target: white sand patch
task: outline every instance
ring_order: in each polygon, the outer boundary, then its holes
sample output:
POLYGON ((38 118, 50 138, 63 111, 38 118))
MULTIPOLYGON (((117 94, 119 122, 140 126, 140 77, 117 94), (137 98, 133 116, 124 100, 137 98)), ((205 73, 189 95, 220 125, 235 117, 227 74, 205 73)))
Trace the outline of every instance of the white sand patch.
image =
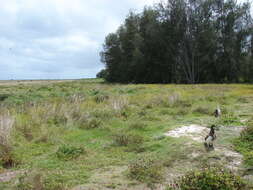
POLYGON ((238 170, 241 165, 243 161, 243 156, 239 153, 233 151, 226 148, 221 148, 219 147, 215 149, 216 152, 221 155, 222 158, 226 159, 227 165, 226 165, 229 169, 238 170))
POLYGON ((21 175, 25 173, 25 171, 23 170, 18 170, 20 171, 15 171, 5 172, 0 174, 0 182, 8 182, 15 178, 19 175, 21 175))
POLYGON ((203 142, 204 139, 207 134, 208 134, 209 130, 208 128, 199 125, 191 124, 193 125, 179 127, 179 128, 169 131, 164 134, 165 136, 176 137, 189 137, 194 140, 199 142, 203 142))
MULTIPOLYGON (((192 124, 193 125, 179 127, 179 128, 169 131, 163 135, 167 136, 179 138, 180 137, 187 137, 198 142, 203 143, 206 136, 209 133, 210 129, 206 127, 198 125, 192 124)), ((242 165, 243 160, 243 156, 241 154, 231 150, 216 143, 214 147, 214 151, 217 156, 217 157, 221 162, 226 163, 225 166, 226 167, 233 170, 239 170, 241 165, 242 165)), ((233 126, 229 127, 220 127, 220 132, 225 130, 227 133, 228 131, 230 135, 233 134, 238 135, 244 128, 244 126, 233 126)), ((198 152, 194 152, 191 154, 191 158, 196 158, 202 154, 198 152)), ((219 138, 219 133, 218 136, 217 138, 219 138)))

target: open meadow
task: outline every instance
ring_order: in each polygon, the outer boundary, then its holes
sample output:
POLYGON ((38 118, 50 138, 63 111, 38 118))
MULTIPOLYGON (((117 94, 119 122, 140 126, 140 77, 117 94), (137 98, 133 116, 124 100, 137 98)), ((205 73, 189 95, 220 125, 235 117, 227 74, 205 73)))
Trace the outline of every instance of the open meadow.
POLYGON ((253 85, 241 84, 166 85, 152 84, 130 84, 126 85, 105 83, 99 79, 85 79, 69 81, 17 83, 13 85, 6 83, 0 82, 0 190, 59 190, 68 189, 72 190, 125 189, 135 190, 154 189, 179 189, 178 183, 181 183, 181 189, 188 189, 183 185, 187 180, 179 182, 181 176, 187 175, 192 176, 189 172, 202 171, 209 167, 208 173, 223 168, 233 172, 233 177, 217 176, 223 178, 227 177, 228 183, 232 184, 231 189, 251 189, 253 178, 253 85), (211 125, 215 125, 217 138, 214 142, 214 150, 210 151, 206 150, 203 143, 211 125), (216 119, 213 114, 218 105, 221 109, 222 116, 216 119), (233 187, 234 177, 238 183, 233 187))

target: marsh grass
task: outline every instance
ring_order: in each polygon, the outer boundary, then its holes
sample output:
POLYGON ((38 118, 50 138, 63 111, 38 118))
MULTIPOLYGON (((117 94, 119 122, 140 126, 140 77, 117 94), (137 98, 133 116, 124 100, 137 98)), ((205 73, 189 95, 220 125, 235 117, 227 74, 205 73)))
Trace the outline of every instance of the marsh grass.
MULTIPOLYGON (((243 110, 243 115, 250 115, 253 111, 251 102, 245 103, 245 100, 238 100, 239 96, 248 100, 253 95, 253 89, 246 85, 142 85, 133 85, 107 84, 94 80, 76 80, 78 81, 46 84, 35 84, 12 86, 6 86, 0 89, 0 94, 12 94, 7 98, 1 101, 0 107, 1 115, 6 118, 4 122, 9 124, 1 124, 1 130, 5 130, 7 135, 6 126, 11 126, 11 134, 7 141, 10 148, 9 154, 15 164, 20 159, 18 169, 14 163, 12 170, 22 169, 27 170, 31 169, 41 171, 41 179, 44 190, 71 189, 76 186, 87 183, 103 169, 128 166, 128 179, 120 173, 114 178, 124 185, 134 183, 136 179, 142 183, 159 183, 165 174, 161 171, 177 166, 176 171, 184 171, 183 167, 190 168, 188 160, 190 153, 199 150, 199 146, 188 146, 190 139, 186 138, 169 138, 162 135, 167 131, 186 124, 195 124, 210 125, 217 122, 213 117, 212 113, 217 104, 221 106, 222 116, 219 122, 228 126, 239 125, 239 116, 238 112, 243 110), (10 114, 4 115, 4 110, 10 110, 10 114), (80 147, 85 147, 83 153, 80 147)), ((238 145, 244 153, 251 144, 239 138, 238 145)), ((194 165, 198 166, 199 160, 193 158, 194 165)), ((109 187, 121 188, 119 184, 113 184, 109 187)), ((250 160, 251 154, 245 155, 245 160, 250 160)), ((5 184, 7 190, 14 182, 5 184)), ((23 184, 34 184, 25 180, 23 184)))
POLYGON ((14 167, 17 163, 17 162, 14 157, 13 152, 13 146, 11 140, 11 134, 13 129, 14 119, 7 110, 6 113, 2 115, 0 115, 0 164, 5 168, 9 168, 14 167))
POLYGON ((247 123, 247 127, 240 133, 240 137, 234 140, 234 144, 237 150, 243 154, 244 156, 244 160, 247 166, 252 167, 253 165, 253 116, 247 123))

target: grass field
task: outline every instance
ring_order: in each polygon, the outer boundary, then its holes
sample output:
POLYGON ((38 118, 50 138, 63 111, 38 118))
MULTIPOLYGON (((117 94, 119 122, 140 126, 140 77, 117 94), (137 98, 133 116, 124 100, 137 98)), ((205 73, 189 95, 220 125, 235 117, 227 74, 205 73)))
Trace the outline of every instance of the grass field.
POLYGON ((144 189, 155 188, 166 189, 173 180, 189 171, 210 163, 214 163, 229 167, 243 177, 252 177, 252 172, 249 168, 253 166, 253 150, 239 139, 240 131, 253 116, 253 85, 226 84, 220 85, 213 84, 197 85, 135 85, 105 84, 102 80, 94 79, 85 80, 48 82, 20 82, 10 85, 6 82, 0 82, 0 146, 1 150, 0 167, 0 189, 19 189, 23 190, 34 189, 42 190, 79 189, 144 189), (189 136, 173 137, 165 135, 168 131, 193 124, 208 127, 214 124, 221 126, 217 132, 216 150, 207 153, 202 142, 196 141, 189 136), (213 113, 217 105, 221 107, 222 117, 218 119, 214 118, 213 113), (235 152, 236 150, 241 152, 244 157, 240 158, 241 154, 235 152))

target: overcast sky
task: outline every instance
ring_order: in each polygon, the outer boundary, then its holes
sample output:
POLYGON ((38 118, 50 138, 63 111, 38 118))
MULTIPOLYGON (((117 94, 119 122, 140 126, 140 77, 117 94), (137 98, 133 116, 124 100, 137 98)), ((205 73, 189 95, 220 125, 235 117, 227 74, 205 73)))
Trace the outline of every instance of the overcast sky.
POLYGON ((86 78, 95 77, 96 73, 103 68, 99 55, 105 36, 110 32, 114 32, 124 20, 130 9, 140 11, 146 5, 151 5, 158 0, 0 0, 0 80, 7 79, 63 79, 86 78))

